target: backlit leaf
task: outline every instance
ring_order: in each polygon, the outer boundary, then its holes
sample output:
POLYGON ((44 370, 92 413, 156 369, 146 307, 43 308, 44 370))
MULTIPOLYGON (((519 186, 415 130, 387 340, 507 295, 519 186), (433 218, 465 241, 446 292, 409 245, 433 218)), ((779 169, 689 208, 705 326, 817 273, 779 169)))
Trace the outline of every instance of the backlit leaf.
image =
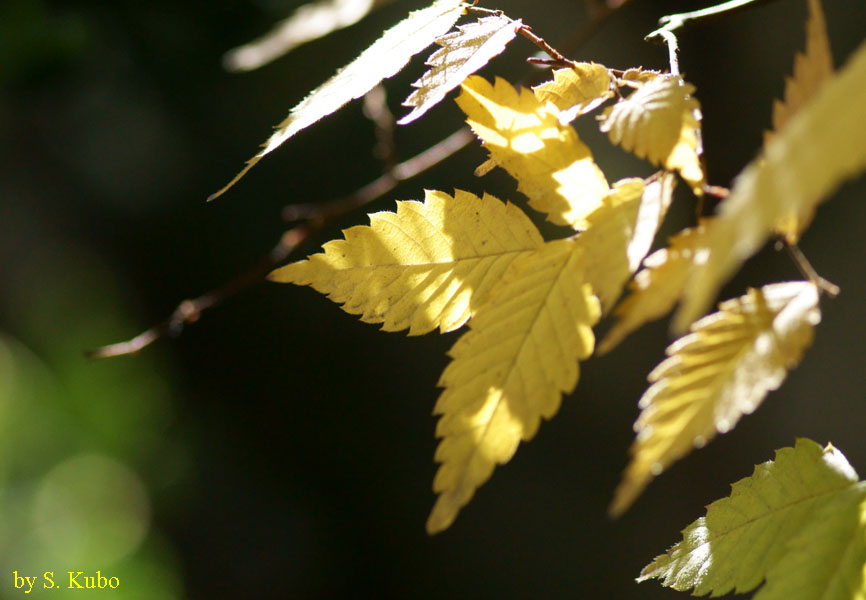
POLYGON ((448 92, 459 86, 466 78, 485 65, 491 59, 502 52, 507 44, 515 37, 517 30, 523 25, 519 19, 515 21, 503 15, 480 18, 478 22, 458 27, 457 31, 445 35, 434 41, 442 47, 432 54, 426 64, 433 67, 412 85, 417 88, 402 105, 416 107, 410 113, 398 121, 399 124, 406 124, 417 119, 442 100, 448 92))
POLYGON ((775 460, 758 465, 751 476, 733 484, 730 496, 709 505, 706 517, 699 518, 683 531, 683 540, 644 568, 638 581, 656 578, 665 586, 699 595, 750 591, 766 580, 766 584, 753 596, 756 600, 861 600, 866 594, 866 487, 842 454, 830 445, 823 449, 811 440, 798 439, 794 448, 777 449, 775 460))
POLYGON ((374 8, 392 0, 320 0, 301 6, 289 17, 281 22, 271 31, 262 37, 228 52, 224 58, 224 66, 231 71, 246 71, 256 69, 286 54, 295 48, 310 41, 325 36, 333 31, 349 26, 359 21, 374 8))
POLYGON ((682 302, 674 319, 674 328, 682 332, 714 300, 719 288, 739 267, 741 263, 760 249, 772 234, 779 219, 792 213, 804 215, 825 199, 844 181, 861 173, 866 167, 866 121, 863 117, 863 108, 866 104, 866 43, 862 43, 844 68, 766 144, 762 154, 748 165, 736 179, 730 194, 718 207, 718 217, 707 227, 706 244, 700 251, 704 260, 693 265, 682 302))
POLYGON ((615 516, 624 512, 652 478, 696 447, 701 447, 718 434, 731 430, 743 414, 750 414, 759 406, 768 392, 779 387, 790 369, 800 361, 804 349, 811 343, 814 327, 820 320, 818 288, 810 282, 789 282, 764 286, 761 290, 752 289, 746 296, 721 303, 718 311, 694 323, 690 334, 674 342, 667 350, 668 358, 655 368, 648 378, 652 384, 640 401, 641 414, 634 426, 638 436, 631 450, 632 458, 610 509, 615 516))
POLYGON ((672 309, 682 295, 693 259, 693 255, 696 243, 705 230, 704 224, 694 228, 687 228, 670 238, 668 248, 660 249, 644 259, 642 270, 636 274, 630 285, 631 294, 618 305, 614 313, 619 319, 599 344, 597 353, 602 354, 609 352, 627 336, 645 323, 662 317, 672 309))
POLYGON ((584 264, 587 280, 600 300, 604 313, 610 308, 619 296, 625 283, 635 272, 651 246, 658 228, 671 202, 675 179, 671 174, 662 174, 648 183, 640 179, 627 179, 615 183, 611 191, 602 201, 602 205, 586 217, 589 227, 577 239, 577 243, 584 251, 584 264))
POLYGON ((679 171, 684 180, 688 182, 696 193, 701 194, 705 176, 699 159, 702 149, 700 129, 700 105, 692 95, 696 89, 691 85, 682 81, 679 76, 654 76, 626 98, 605 110, 601 126, 602 131, 608 133, 611 142, 655 165, 660 165, 669 170, 679 171))
MULTIPOLYGON (((833 75, 833 62, 823 13, 820 0, 809 0, 809 17, 806 24, 806 47, 804 53, 798 53, 795 57, 793 76, 786 79, 784 101, 774 101, 772 117, 773 128, 777 131, 781 130, 789 120, 811 100, 824 83, 830 80, 833 75)), ((804 215, 794 211, 777 219, 776 231, 791 243, 796 243, 800 234, 810 223, 814 215, 814 207, 810 207, 804 215)), ((768 132, 765 136, 765 142, 771 138, 772 134, 768 132)))
POLYGON ((572 127, 559 123, 559 112, 553 104, 541 102, 530 90, 522 88, 518 91, 508 82, 498 77, 493 86, 481 77, 473 76, 464 83, 457 103, 467 116, 468 123, 490 153, 490 159, 505 170, 518 181, 518 189, 528 197, 530 206, 546 214, 548 220, 561 225, 570 225, 578 229, 586 228, 585 217, 597 207, 609 189, 607 181, 593 159, 589 148, 582 143, 572 127))
POLYGON ((784 99, 774 101, 772 116, 773 130, 780 131, 791 118, 805 106, 817 92, 834 75, 833 60, 826 28, 826 24, 820 0, 808 0, 809 16, 806 25, 806 43, 805 52, 795 54, 793 75, 785 80, 784 99))
POLYGON ((425 48, 454 25, 462 11, 461 0, 438 0, 429 7, 410 13, 408 17, 384 33, 379 39, 352 62, 315 90, 291 110, 289 115, 276 129, 257 154, 247 161, 246 165, 227 185, 211 196, 211 200, 219 196, 231 187, 253 167, 262 158, 298 132, 337 110, 351 100, 361 97, 383 80, 392 76, 402 69, 413 56, 425 48))
POLYGON ((608 99, 613 97, 612 81, 609 70, 602 65, 594 63, 578 63, 573 67, 553 71, 554 80, 532 88, 541 103, 549 102, 553 104, 561 111, 560 118, 561 123, 567 123, 582 115, 592 111, 608 99))
POLYGON ((546 243, 536 252, 518 259, 499 285, 491 292, 489 300, 470 321, 470 328, 449 352, 453 360, 444 371, 439 383, 445 389, 436 404, 435 413, 441 415, 436 432, 442 439, 434 457, 441 464, 434 481, 434 491, 440 494, 427 523, 428 532, 435 533, 448 527, 479 486, 489 478, 495 466, 507 462, 515 452, 519 443, 534 437, 542 418, 551 418, 559 409, 562 393, 570 393, 578 383, 578 362, 592 354, 594 339, 591 329, 600 316, 600 306, 583 279, 580 250, 572 239, 546 243))
POLYGON ((360 315, 363 322, 383 323, 382 330, 395 331, 409 328, 409 335, 425 334, 438 326, 442 332, 454 330, 465 323, 513 262, 537 249, 543 241, 535 226, 520 209, 488 195, 479 198, 470 193, 457 190, 453 198, 444 192, 428 191, 424 203, 412 201, 398 202, 397 213, 383 212, 370 214, 371 226, 357 226, 344 231, 346 239, 328 242, 323 248, 325 252, 275 270, 270 276, 272 280, 310 286, 342 305, 346 312, 360 315))

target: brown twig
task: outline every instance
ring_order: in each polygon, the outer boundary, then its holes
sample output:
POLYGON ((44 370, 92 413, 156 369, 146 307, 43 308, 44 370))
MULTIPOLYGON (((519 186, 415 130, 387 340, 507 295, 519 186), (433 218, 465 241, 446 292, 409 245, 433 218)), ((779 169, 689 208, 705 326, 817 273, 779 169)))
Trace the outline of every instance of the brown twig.
POLYGON ((783 242, 788 250, 795 263, 805 278, 806 278, 815 285, 823 292, 832 297, 837 296, 840 292, 840 288, 836 285, 820 276, 808 259, 796 243, 783 242))
POLYGON ((285 232, 271 251, 257 264, 233 280, 197 298, 182 301, 168 318, 129 340, 87 351, 85 355, 95 358, 106 358, 134 354, 164 336, 177 337, 186 325, 196 322, 204 311, 217 305, 240 292, 264 280, 271 271, 290 257, 304 241, 339 217, 388 193, 401 182, 411 178, 432 167, 467 145, 473 138, 471 132, 464 127, 428 149, 412 158, 396 165, 379 178, 347 197, 330 203, 287 207, 283 212, 283 218, 289 221, 304 220, 308 221, 285 232))
POLYGON ((287 222, 316 218, 330 221, 385 195, 402 182, 412 178, 424 171, 441 162, 469 144, 474 138, 468 127, 463 127, 438 143, 412 158, 397 165, 381 176, 348 196, 330 202, 289 205, 282 210, 282 219, 287 222))
POLYGON ((195 323, 204 311, 217 305, 228 298, 264 279, 267 274, 283 261, 318 228, 310 224, 305 224, 294 228, 284 233, 271 251, 252 268, 225 284, 194 299, 188 299, 181 302, 168 318, 129 340, 87 351, 86 356, 93 358, 106 358, 134 354, 163 336, 176 337, 182 332, 185 325, 195 323))
POLYGON ((575 62, 568 59, 558 51, 547 43, 544 39, 532 32, 531 27, 527 25, 523 25, 516 31, 529 40, 537 46, 555 61, 558 63, 570 66, 574 66, 575 62))
POLYGON ((566 53, 571 54, 591 39, 606 22, 615 14, 627 4, 631 0, 599 0, 590 4, 588 8, 589 19, 566 44, 564 47, 566 53))
MULTIPOLYGON (((264 280, 268 273, 292 256, 301 244, 335 219, 388 193, 400 183, 408 180, 448 158, 469 144, 474 138, 469 129, 463 127, 444 139, 412 158, 388 168, 383 175, 346 197, 326 203, 293 205, 282 210, 282 217, 286 222, 307 221, 285 232, 279 242, 259 263, 233 280, 197 298, 181 302, 168 318, 127 341, 105 346, 85 352, 89 357, 104 358, 134 354, 162 337, 177 337, 186 325, 196 322, 204 311, 217 305, 241 291, 264 280)), ((595 17, 579 31, 571 46, 582 44, 598 30, 603 22, 630 0, 606 0, 607 11, 595 17)), ((518 30, 551 57, 551 61, 538 60, 538 64, 553 66, 572 66, 574 62, 566 58, 541 38, 533 33, 527 25, 518 30)), ((502 11, 493 11, 472 6, 466 11, 487 14, 502 14, 502 11)))
POLYGON ((377 142, 373 150, 374 156, 382 161, 385 172, 393 168, 397 161, 396 149, 394 139, 394 131, 395 119, 387 104, 387 94, 383 85, 379 84, 363 96, 363 114, 374 124, 377 142))

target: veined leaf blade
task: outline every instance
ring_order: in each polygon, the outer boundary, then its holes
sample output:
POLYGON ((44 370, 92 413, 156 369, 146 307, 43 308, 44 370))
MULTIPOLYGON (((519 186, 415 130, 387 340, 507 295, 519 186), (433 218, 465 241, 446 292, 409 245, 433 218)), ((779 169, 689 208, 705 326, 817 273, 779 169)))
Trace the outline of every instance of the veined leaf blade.
POLYGON ((591 329, 600 316, 600 306, 583 279, 580 263, 581 253, 572 240, 548 242, 534 253, 516 261, 510 272, 491 293, 490 298, 470 323, 470 328, 448 353, 453 359, 443 373, 439 385, 445 388, 436 405, 435 413, 441 415, 436 435, 443 438, 436 452, 436 459, 441 465, 434 480, 434 489, 439 495, 427 523, 427 531, 432 534, 448 528, 462 507, 468 503, 478 487, 488 479, 496 465, 509 461, 520 442, 534 437, 542 418, 550 418, 558 411, 562 393, 573 391, 578 379, 578 362, 592 354, 594 339, 591 329))
POLYGON ((289 116, 280 124, 258 153, 248 160, 244 168, 225 186, 208 199, 213 200, 229 189, 265 156, 298 132, 337 110, 351 100, 363 96, 381 81, 394 75, 404 67, 413 56, 425 48, 454 25, 462 11, 461 0, 436 0, 433 4, 421 10, 410 13, 408 17, 387 31, 371 46, 334 76, 312 92, 291 110, 289 116))
MULTIPOLYGON (((764 594, 786 577, 796 577, 801 581, 840 584, 838 575, 859 575, 859 586, 847 589, 847 594, 831 595, 834 600, 843 598, 853 600, 862 597, 864 562, 855 560, 852 569, 834 572, 833 556, 859 533, 859 547, 864 545, 863 502, 866 492, 856 473, 841 453, 830 445, 823 449, 812 440, 798 439, 794 448, 777 449, 775 460, 758 465, 751 476, 733 484, 730 496, 709 504, 706 517, 699 518, 683 531, 683 540, 645 567, 637 581, 660 578, 662 585, 682 591, 693 589, 693 595, 722 595, 731 591, 745 592, 755 588, 766 578, 768 583, 755 597, 763 600, 781 598, 786 596, 764 594), (849 511, 828 512, 828 508, 852 494, 859 495, 859 518, 851 522, 849 511), (815 527, 838 530, 839 520, 850 525, 849 536, 826 538, 817 546, 815 527), (793 566, 805 562, 809 566, 796 573, 793 566), (828 567, 816 571, 815 566, 829 563, 828 567), (804 553, 798 557, 795 551, 806 546, 804 553), (819 523, 820 518, 830 519, 819 523)), ((796 599, 819 600, 827 587, 810 586, 817 594, 808 593, 804 587, 796 588, 796 599)))
POLYGON ((588 147, 581 142, 573 127, 559 123, 559 112, 553 104, 542 103, 531 91, 524 88, 517 90, 505 80, 497 78, 492 85, 480 76, 471 76, 463 85, 457 103, 467 116, 467 122, 490 153, 491 160, 504 169, 518 181, 518 189, 528 197, 530 206, 546 214, 549 221, 561 225, 568 225, 578 229, 586 229, 586 216, 601 204, 601 199, 609 192, 608 182, 595 162, 588 147))
POLYGON ((417 88, 402 105, 415 108, 408 114, 399 120, 398 124, 405 125, 419 118, 444 98, 446 94, 460 85, 467 78, 504 50, 507 44, 516 37, 516 32, 522 25, 521 20, 513 20, 503 15, 480 18, 478 22, 458 27, 458 31, 447 34, 434 41, 441 46, 428 60, 426 64, 433 67, 412 85, 417 88))
POLYGON ((610 511, 614 516, 623 513, 651 480, 674 462, 689 453, 693 447, 701 447, 717 435, 731 430, 743 414, 750 414, 760 405, 767 393, 780 387, 790 369, 800 361, 803 351, 812 341, 814 327, 820 320, 818 289, 808 282, 788 282, 765 286, 742 297, 721 303, 718 311, 694 323, 690 334, 674 342, 667 350, 668 358, 655 368, 648 378, 652 384, 640 401, 641 414, 634 426, 638 435, 631 449, 632 459, 616 492, 610 511))
POLYGON ((862 43, 841 71, 766 144, 762 153, 737 176, 730 194, 718 207, 718 216, 707 229, 705 244, 699 251, 705 260, 693 265, 681 304, 674 318, 673 329, 683 332, 695 318, 704 312, 722 285, 744 261, 758 251, 772 234, 780 218, 792 213, 803 214, 813 209, 830 195, 842 182, 863 172, 866 167, 866 121, 862 114, 866 101, 866 43, 862 43))
POLYGON ((424 202, 398 202, 397 213, 383 212, 370 215, 371 226, 357 226, 344 231, 346 239, 328 242, 323 248, 325 252, 275 270, 269 277, 275 281, 311 286, 342 306, 347 313, 360 315, 363 322, 382 323, 385 331, 409 330, 409 335, 420 335, 438 327, 443 333, 461 327, 485 300, 489 292, 515 260, 536 250, 543 242, 538 230, 520 209, 486 194, 481 198, 458 189, 453 197, 442 192, 428 191, 424 202))

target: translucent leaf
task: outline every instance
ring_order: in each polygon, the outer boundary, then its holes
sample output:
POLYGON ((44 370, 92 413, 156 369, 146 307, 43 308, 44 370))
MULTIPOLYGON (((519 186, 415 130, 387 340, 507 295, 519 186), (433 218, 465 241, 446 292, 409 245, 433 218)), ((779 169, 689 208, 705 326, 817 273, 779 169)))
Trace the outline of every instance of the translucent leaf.
POLYGON ((682 303, 674 319, 674 328, 681 332, 711 303, 719 288, 739 267, 741 263, 760 249, 772 234, 779 219, 791 213, 805 214, 830 195, 843 181, 861 173, 866 166, 866 119, 863 114, 866 103, 866 42, 853 54, 844 68, 824 86, 808 105, 802 108, 764 148, 763 153, 745 168, 736 179, 730 195, 719 205, 718 216, 707 229, 705 244, 700 250, 702 261, 693 265, 682 303))
POLYGON ((572 68, 559 69, 553 72, 554 80, 532 88, 541 103, 551 102, 561 111, 560 122, 567 123, 582 115, 592 111, 613 96, 612 81, 608 69, 602 65, 594 63, 578 63, 572 68))
POLYGON ((772 120, 774 131, 780 131, 791 118, 805 106, 817 92, 834 75, 833 60, 826 28, 826 24, 820 0, 808 0, 809 16, 806 25, 806 51, 795 55, 794 68, 792 77, 786 78, 783 101, 776 100, 773 105, 772 120))
POLYGON ((549 221, 583 230, 586 226, 585 217, 597 207, 609 189, 607 181, 593 159, 589 148, 581 142, 573 128, 559 123, 559 112, 554 105, 541 102, 530 90, 522 88, 518 91, 507 81, 497 78, 493 86, 481 77, 473 76, 464 83, 457 103, 467 116, 468 123, 490 153, 490 158, 518 181, 518 189, 528 197, 530 206, 546 214, 549 221))
POLYGON ((700 132, 700 109, 698 101, 692 95, 696 89, 690 84, 685 83, 677 76, 656 76, 643 84, 631 95, 605 110, 601 126, 602 131, 608 133, 611 142, 618 145, 655 165, 663 165, 666 169, 679 171, 684 180, 688 182, 696 193, 702 193, 704 175, 699 156, 702 151, 700 132))
POLYGON ((864 523, 866 488, 842 454, 830 445, 823 449, 811 440, 798 439, 794 448, 784 448, 776 452, 775 460, 758 465, 751 476, 733 484, 730 496, 712 503, 708 508, 706 517, 699 518, 683 531, 683 540, 644 569, 638 581, 654 578, 662 579, 662 585, 683 591, 693 589, 693 595, 722 595, 731 591, 746 592, 755 588, 766 578, 766 584, 755 596, 755 600, 861 600, 866 592, 866 527, 864 523))
POLYGON ((231 71, 246 71, 258 68, 276 59, 301 45, 358 22, 374 8, 392 0, 319 0, 301 6, 288 18, 279 23, 274 29, 265 35, 249 43, 229 51, 224 58, 224 66, 231 71))
POLYGON ((431 55, 426 64, 433 67, 412 85, 417 88, 402 105, 416 107, 410 113, 398 121, 399 124, 406 124, 417 119, 442 100, 448 92, 459 86, 466 78, 485 65, 491 59, 502 52, 522 25, 520 20, 514 21, 503 15, 480 18, 478 22, 458 27, 458 31, 447 34, 437 39, 436 43, 442 47, 431 55))
POLYGON ((692 332, 667 347, 668 358, 655 368, 647 378, 652 384, 640 400, 641 415, 635 424, 637 438, 631 449, 632 458, 609 511, 615 515, 623 513, 654 476, 696 447, 702 447, 718 433, 724 433, 733 428, 741 416, 753 412, 769 391, 777 389, 785 379, 788 370, 800 361, 803 351, 812 341, 814 327, 820 320, 818 289, 814 284, 806 282, 790 282, 764 286, 740 298, 721 303, 718 312, 705 317, 692 325, 692 332))
POLYGON ((489 478, 495 466, 507 462, 515 452, 520 441, 532 439, 542 418, 550 418, 558 411, 562 393, 570 393, 576 386, 579 372, 577 361, 588 357, 592 353, 594 338, 591 329, 600 316, 600 308, 589 287, 583 280, 580 251, 572 240, 560 240, 546 244, 533 254, 521 257, 490 295, 490 299, 470 321, 470 328, 449 352, 453 360, 444 371, 439 383, 445 389, 436 404, 435 413, 442 415, 436 430, 442 440, 434 456, 441 464, 434 481, 434 491, 440 494, 427 523, 428 532, 435 533, 448 527, 479 486, 489 478))
POLYGON ((696 243, 705 230, 704 224, 694 228, 687 228, 670 238, 668 248, 660 249, 646 258, 643 264, 644 268, 638 273, 630 284, 631 294, 618 305, 614 313, 619 319, 599 344, 597 353, 602 354, 609 352, 627 336, 645 323, 662 317, 672 309, 682 294, 692 262, 696 243))
POLYGON ((604 313, 610 308, 618 297, 625 283, 637 269, 651 246, 657 231, 670 204, 675 183, 674 175, 664 174, 646 184, 640 179, 627 179, 615 183, 612 190, 602 201, 602 205, 587 217, 589 228, 577 237, 577 243, 583 250, 587 282, 592 286, 593 292, 600 300, 604 313))
POLYGON ((337 110, 351 100, 363 96, 381 81, 392 76, 402 69, 413 56, 428 46, 438 37, 449 30, 458 19, 462 11, 461 0, 438 0, 429 7, 410 13, 408 17, 384 33, 382 37, 333 77, 312 92, 290 111, 289 115, 276 129, 257 154, 247 161, 246 165, 227 185, 211 196, 211 200, 219 196, 231 187, 253 167, 262 158, 298 132, 337 110))
POLYGON ((342 305, 347 313, 360 315, 363 322, 382 323, 385 331, 409 330, 410 335, 425 334, 438 326, 442 332, 454 330, 463 325, 515 260, 535 250, 544 242, 536 228, 520 209, 488 195, 482 198, 457 190, 453 198, 444 192, 428 191, 424 203, 409 201, 398 202, 397 213, 383 212, 370 214, 371 226, 357 226, 344 231, 346 239, 328 242, 323 248, 325 252, 275 270, 270 276, 271 280, 310 286, 342 305))
MULTIPOLYGON (((792 117, 808 103, 821 87, 825 83, 834 75, 833 62, 823 13, 820 0, 809 0, 809 17, 806 24, 807 39, 805 53, 798 53, 795 57, 793 76, 786 79, 784 101, 774 101, 772 118, 773 128, 777 131, 781 130, 792 117)), ((810 207, 806 214, 798 214, 794 211, 779 218, 776 225, 776 231, 791 243, 796 243, 800 234, 810 223, 814 215, 814 207, 810 207)), ((770 132, 765 135, 765 143, 773 136, 770 132)))

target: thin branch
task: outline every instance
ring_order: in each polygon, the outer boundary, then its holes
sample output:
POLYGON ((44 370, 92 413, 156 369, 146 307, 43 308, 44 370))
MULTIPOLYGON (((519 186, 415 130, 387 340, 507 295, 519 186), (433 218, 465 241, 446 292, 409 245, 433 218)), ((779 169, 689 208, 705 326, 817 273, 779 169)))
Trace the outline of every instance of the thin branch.
POLYGON ((286 220, 308 219, 306 223, 297 226, 284 233, 271 251, 257 264, 231 281, 197 298, 182 301, 168 318, 129 340, 87 351, 86 355, 93 358, 106 358, 134 354, 164 336, 177 337, 186 325, 197 322, 204 311, 217 305, 240 292, 264 280, 271 271, 286 260, 312 235, 318 232, 337 218, 388 193, 401 182, 412 178, 442 161, 467 145, 473 138, 469 129, 464 127, 418 155, 393 167, 385 174, 348 197, 330 203, 315 205, 299 205, 285 208, 283 216, 286 220))
POLYGON ((565 64, 569 66, 574 66, 575 62, 568 59, 550 45, 542 38, 534 34, 529 26, 523 25, 516 31, 522 35, 522 36, 531 41, 555 61, 561 64, 565 64))
POLYGON ((680 75, 677 53, 679 49, 677 39, 673 32, 662 28, 654 32, 645 38, 646 41, 653 41, 662 40, 662 43, 666 44, 668 48, 669 54, 670 73, 673 75, 680 75))
POLYGON ((564 48, 567 53, 571 54, 591 39, 606 22, 615 14, 627 4, 631 0, 607 0, 603 2, 599 1, 594 3, 589 6, 589 19, 566 44, 564 48))
POLYGON ((786 246, 791 256, 803 275, 805 277, 822 291, 831 297, 837 296, 840 292, 840 288, 836 285, 820 276, 802 251, 796 243, 785 243, 786 246))
POLYGON ((395 119, 387 104, 387 94, 384 86, 380 83, 363 96, 363 114, 374 124, 377 142, 373 150, 374 156, 383 162, 383 171, 391 170, 397 163, 397 157, 394 139, 394 131, 395 119))
POLYGON ((381 176, 348 196, 330 202, 289 205, 282 210, 282 219, 287 222, 316 218, 330 221, 385 195, 391 191, 400 183, 410 179, 444 160, 468 145, 475 138, 467 127, 463 127, 438 143, 412 158, 397 165, 381 176))
POLYGON ((93 358, 106 358, 134 354, 164 336, 175 337, 180 335, 185 325, 197 322, 204 311, 217 305, 241 291, 263 280, 270 271, 282 262, 319 227, 311 223, 296 227, 284 233, 271 251, 253 267, 236 278, 194 299, 188 299, 181 302, 168 318, 127 341, 105 346, 85 352, 86 356, 93 358))
MULTIPOLYGON (((197 298, 181 302, 168 318, 129 340, 87 351, 85 355, 96 358, 106 358, 134 354, 164 336, 177 337, 186 325, 196 322, 204 311, 217 305, 238 293, 264 280, 268 273, 292 256, 303 242, 337 218, 390 192, 400 183, 408 180, 441 162, 468 145, 475 138, 467 127, 463 127, 421 153, 388 169, 383 175, 346 197, 326 203, 293 205, 283 209, 282 217, 286 222, 308 221, 285 232, 279 242, 259 263, 233 280, 197 298)), ((605 21, 630 0, 606 0, 606 10, 592 16, 590 21, 577 34, 569 46, 574 47, 581 45, 594 35, 605 21)), ((552 66, 572 66, 575 62, 568 59, 525 26, 518 31, 552 57, 552 61, 529 61, 552 66)), ((502 11, 492 11, 471 6, 466 11, 487 14, 502 14, 502 11)))
POLYGON ((698 21, 704 21, 733 14, 753 7, 771 0, 729 0, 729 1, 700 10, 664 16, 659 21, 660 28, 647 35, 645 40, 659 43, 664 41, 665 32, 673 32, 698 21))

